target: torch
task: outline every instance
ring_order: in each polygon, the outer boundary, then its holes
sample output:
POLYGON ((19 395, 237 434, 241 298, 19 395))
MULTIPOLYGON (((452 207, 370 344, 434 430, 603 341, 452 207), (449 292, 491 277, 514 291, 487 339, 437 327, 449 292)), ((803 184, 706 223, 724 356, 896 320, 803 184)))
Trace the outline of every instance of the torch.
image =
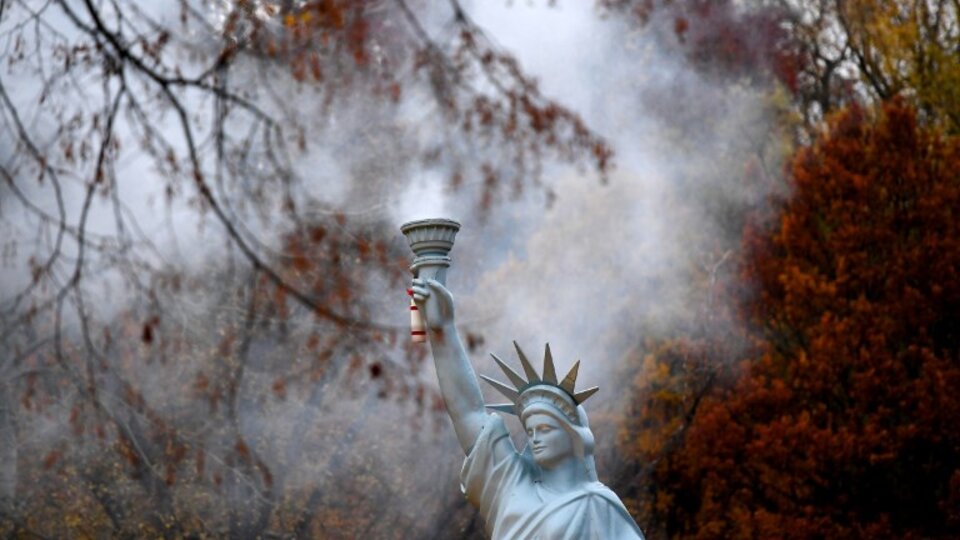
MULTIPOLYGON (((407 222, 401 226, 401 231, 407 239, 412 250, 416 256, 410 268, 414 276, 425 280, 434 279, 445 285, 446 271, 451 262, 449 252, 453 246, 456 234, 460 228, 460 224, 454 220, 434 218, 407 222)), ((419 312, 412 297, 412 290, 407 290, 410 297, 411 337, 413 342, 426 342, 426 331, 422 316, 419 312)))

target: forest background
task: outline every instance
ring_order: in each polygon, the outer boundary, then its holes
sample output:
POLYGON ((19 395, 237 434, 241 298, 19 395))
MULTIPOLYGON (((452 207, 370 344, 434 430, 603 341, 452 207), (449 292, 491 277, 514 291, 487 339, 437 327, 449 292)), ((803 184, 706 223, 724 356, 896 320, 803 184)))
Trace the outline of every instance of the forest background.
POLYGON ((0 0, 0 535, 5 537, 482 538, 482 523, 457 490, 460 457, 425 348, 407 339, 408 250, 397 227, 412 218, 447 216, 461 221, 448 284, 458 299, 458 322, 478 372, 495 373, 489 352, 508 356, 514 339, 531 352, 549 341, 561 370, 582 358, 581 384, 602 386, 589 405, 601 480, 618 492, 649 538, 955 538, 960 536, 960 219, 960 4, 954 0, 599 0, 595 2, 429 2, 417 0, 0 0))

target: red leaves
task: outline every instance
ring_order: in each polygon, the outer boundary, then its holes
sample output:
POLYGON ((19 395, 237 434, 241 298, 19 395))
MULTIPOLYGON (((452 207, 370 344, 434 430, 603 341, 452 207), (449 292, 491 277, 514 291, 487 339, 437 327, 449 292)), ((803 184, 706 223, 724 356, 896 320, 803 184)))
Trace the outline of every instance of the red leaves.
POLYGON ((669 497, 675 505, 665 510, 675 521, 677 536, 711 537, 789 535, 797 537, 950 537, 960 534, 960 525, 950 507, 955 472, 960 464, 960 431, 944 427, 960 425, 960 396, 944 380, 960 381, 960 367, 954 362, 960 349, 960 228, 954 209, 960 208, 960 183, 946 170, 960 171, 960 144, 918 124, 914 110, 897 100, 874 113, 856 107, 831 120, 829 130, 812 147, 800 151, 791 164, 794 192, 785 203, 776 232, 748 229, 744 241, 748 249, 743 275, 756 283, 760 291, 745 307, 754 324, 764 330, 757 338, 760 352, 736 384, 705 402, 691 422, 684 444, 657 473, 659 497, 669 497))
POLYGON ((796 92, 799 74, 808 60, 801 54, 801 36, 792 35, 789 30, 795 14, 776 4, 741 5, 733 0, 686 0, 658 3, 651 0, 629 3, 605 0, 604 4, 610 8, 624 11, 628 7, 633 8, 627 15, 643 25, 661 21, 672 26, 672 33, 689 59, 703 71, 733 77, 768 78, 772 76, 796 92), (652 16, 659 10, 664 16, 660 18, 652 16))

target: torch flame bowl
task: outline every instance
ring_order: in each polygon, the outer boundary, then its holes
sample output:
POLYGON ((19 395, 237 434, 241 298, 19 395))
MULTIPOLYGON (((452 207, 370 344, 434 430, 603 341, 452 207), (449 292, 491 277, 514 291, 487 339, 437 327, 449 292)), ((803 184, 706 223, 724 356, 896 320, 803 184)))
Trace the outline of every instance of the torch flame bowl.
POLYGON ((406 223, 401 226, 401 231, 406 237, 413 252, 419 257, 432 255, 437 256, 447 256, 454 243, 455 237, 460 228, 460 223, 447 219, 424 219, 406 223))
POLYGON ((435 218, 412 221, 401 225, 401 231, 407 239, 411 249, 416 256, 410 268, 413 273, 424 279, 435 279, 445 284, 446 269, 450 264, 451 260, 448 254, 453 246, 456 234, 460 228, 460 223, 452 220, 435 218))

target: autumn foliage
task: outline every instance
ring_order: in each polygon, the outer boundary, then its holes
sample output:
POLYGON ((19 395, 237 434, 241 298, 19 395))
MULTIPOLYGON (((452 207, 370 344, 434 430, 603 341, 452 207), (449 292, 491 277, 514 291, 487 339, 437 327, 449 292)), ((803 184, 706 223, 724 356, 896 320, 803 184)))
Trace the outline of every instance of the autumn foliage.
MULTIPOLYGON (((623 318, 603 332, 634 342, 636 354, 610 358, 624 375, 605 389, 611 408, 589 409, 601 453, 619 436, 611 455, 598 457, 602 481, 615 488, 649 538, 960 538, 960 337, 960 37, 956 1, 794 0, 596 0, 611 26, 609 65, 581 75, 597 99, 631 108, 615 125, 649 112, 656 137, 599 133, 544 85, 457 0, 435 3, 404 0, 257 0, 165 3, 0 1, 0 32, 7 45, 0 80, 0 454, 0 537, 469 538, 482 535, 479 516, 457 493, 457 449, 423 348, 405 341, 409 250, 400 237, 393 206, 422 180, 469 211, 478 235, 498 235, 497 248, 525 244, 508 221, 487 218, 522 215, 512 201, 533 187, 552 202, 558 164, 577 165, 603 179, 614 169, 616 152, 675 147, 718 158, 707 171, 677 162, 665 167, 710 203, 687 208, 710 217, 676 246, 692 268, 669 267, 683 283, 681 323, 623 318), (172 248, 186 235, 201 253, 172 248), (140 188, 155 185, 161 212, 140 188), (604 87, 603 71, 617 71, 618 85, 604 87), (174 227, 195 219, 199 232, 174 227), (699 85, 723 88, 703 97, 699 85)), ((656 207, 673 227, 686 222, 672 203, 656 207)), ((466 336, 471 354, 483 343, 484 323, 466 336)), ((565 217, 567 231, 591 225, 589 215, 565 217)), ((586 116, 603 125, 610 104, 586 116)), ((649 301, 633 289, 624 293, 633 304, 649 301)))
POLYGON ((742 364, 743 372, 732 385, 716 385, 693 412, 682 432, 682 443, 656 463, 648 498, 666 536, 686 538, 956 538, 960 530, 960 395, 960 227, 956 210, 960 207, 960 144, 918 123, 916 112, 897 99, 875 113, 855 107, 833 118, 818 142, 798 152, 789 167, 793 190, 772 233, 747 228, 743 277, 758 287, 743 309, 755 329, 753 352, 742 364))

